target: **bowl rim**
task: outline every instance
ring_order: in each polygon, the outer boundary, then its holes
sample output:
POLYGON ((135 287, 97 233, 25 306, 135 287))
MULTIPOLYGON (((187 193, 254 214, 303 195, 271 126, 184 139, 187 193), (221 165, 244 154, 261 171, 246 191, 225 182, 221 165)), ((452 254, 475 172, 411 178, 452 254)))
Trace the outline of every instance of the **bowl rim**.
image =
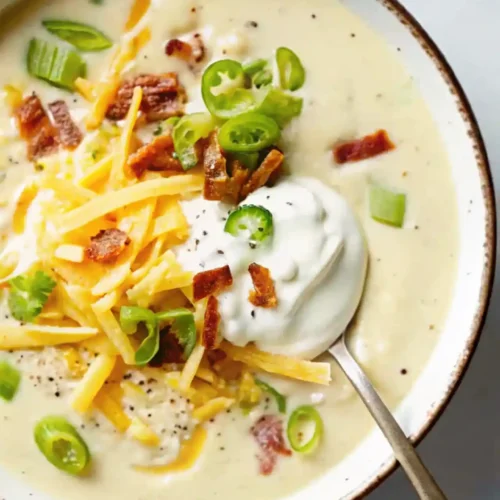
MULTIPOLYGON (((479 342, 486 319, 494 284, 496 261, 497 237, 497 224, 496 205, 492 175, 486 146, 475 114, 468 98, 455 72, 441 50, 423 26, 399 0, 376 0, 406 27, 433 61, 452 93, 456 97, 460 114, 468 129, 468 134, 472 142, 479 172, 486 215, 485 222, 484 266, 482 275, 479 300, 466 347, 457 365, 454 376, 445 393, 429 413, 425 424, 419 431, 411 435, 409 439, 416 446, 423 440, 437 422, 454 396, 463 380, 479 342)), ((375 478, 349 498, 356 500, 363 498, 383 483, 400 465, 394 457, 383 466, 375 478)))

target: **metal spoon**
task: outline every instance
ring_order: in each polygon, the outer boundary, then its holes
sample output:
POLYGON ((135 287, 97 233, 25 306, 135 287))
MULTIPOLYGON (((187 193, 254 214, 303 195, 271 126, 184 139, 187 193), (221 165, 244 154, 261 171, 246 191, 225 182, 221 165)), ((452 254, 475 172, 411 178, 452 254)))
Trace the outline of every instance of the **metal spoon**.
POLYGON ((358 364, 349 352, 346 343, 346 332, 341 336, 328 351, 332 355, 351 382, 393 449, 395 457, 401 465, 422 500, 446 500, 446 497, 431 474, 425 466, 414 448, 387 407, 383 402, 358 364))

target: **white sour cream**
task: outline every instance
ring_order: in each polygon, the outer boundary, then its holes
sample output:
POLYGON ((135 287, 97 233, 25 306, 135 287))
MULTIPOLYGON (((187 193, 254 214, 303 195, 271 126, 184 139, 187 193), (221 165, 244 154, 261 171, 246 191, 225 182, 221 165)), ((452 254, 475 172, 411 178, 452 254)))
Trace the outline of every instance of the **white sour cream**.
POLYGON ((231 209, 228 205, 199 198, 183 202, 183 209, 191 226, 191 238, 177 250, 180 263, 187 269, 198 272, 229 264, 233 278, 233 286, 219 296, 222 335, 232 343, 241 346, 253 341, 261 349, 273 353, 312 359, 326 350, 346 328, 356 309, 363 289, 367 263, 367 251, 365 241, 355 216, 347 203, 339 194, 316 179, 308 178, 288 178, 271 188, 263 187, 249 196, 241 205, 255 205, 267 208, 273 215, 274 235, 260 246, 251 245, 245 237, 234 237, 224 232, 225 221, 231 209), (247 267, 254 262, 269 269, 275 284, 278 306, 273 309, 257 308, 247 299, 253 286, 247 267))

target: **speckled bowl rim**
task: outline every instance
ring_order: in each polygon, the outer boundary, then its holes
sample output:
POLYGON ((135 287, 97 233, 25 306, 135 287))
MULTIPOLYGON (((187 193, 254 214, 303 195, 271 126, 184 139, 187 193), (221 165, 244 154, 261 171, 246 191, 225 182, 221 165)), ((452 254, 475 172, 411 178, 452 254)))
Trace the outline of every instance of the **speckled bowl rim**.
MULTIPOLYGON (((480 298, 465 350, 456 366, 455 375, 442 397, 429 413, 426 422, 420 430, 410 436, 410 440, 416 445, 423 439, 437 422, 461 384, 478 344, 485 321, 493 289, 496 261, 496 251, 497 239, 495 199, 493 181, 486 147, 476 118, 469 101, 454 71, 441 51, 428 33, 414 16, 397 0, 376 0, 381 4, 391 13, 409 30, 435 64, 452 93, 456 97, 459 111, 468 129, 468 134, 473 144, 478 169, 481 180, 481 185, 486 214, 485 221, 485 228, 486 240, 484 248, 484 256, 485 262, 481 279, 480 298)), ((388 463, 384 464, 376 477, 359 491, 354 492, 354 496, 345 497, 353 500, 358 500, 363 498, 379 486, 398 468, 399 464, 395 459, 391 459, 388 463)))

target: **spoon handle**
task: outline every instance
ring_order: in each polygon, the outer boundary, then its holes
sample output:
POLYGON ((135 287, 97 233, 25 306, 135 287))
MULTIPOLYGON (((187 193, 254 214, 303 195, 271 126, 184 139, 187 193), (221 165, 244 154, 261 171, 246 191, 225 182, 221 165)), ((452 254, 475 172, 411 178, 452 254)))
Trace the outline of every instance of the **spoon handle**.
POLYGON ((383 402, 366 376, 348 350, 343 337, 332 346, 329 351, 351 382, 392 447, 396 458, 406 473, 421 499, 430 500, 446 500, 446 497, 431 474, 422 462, 416 451, 388 409, 383 402))

